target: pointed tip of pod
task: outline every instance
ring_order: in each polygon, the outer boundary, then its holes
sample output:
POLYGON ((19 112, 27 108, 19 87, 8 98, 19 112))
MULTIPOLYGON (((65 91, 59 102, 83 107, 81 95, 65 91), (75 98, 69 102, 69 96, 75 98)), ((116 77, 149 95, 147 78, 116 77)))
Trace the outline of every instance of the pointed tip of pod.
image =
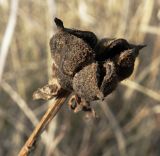
POLYGON ((62 20, 61 20, 56 17, 54 19, 55 25, 56 23, 57 28, 62 29, 64 29, 64 26, 62 20))
POLYGON ((136 48, 137 46, 138 50, 140 50, 147 46, 148 45, 137 45, 136 48))
POLYGON ((138 51, 142 49, 148 45, 138 45, 130 44, 131 48, 136 48, 138 51))

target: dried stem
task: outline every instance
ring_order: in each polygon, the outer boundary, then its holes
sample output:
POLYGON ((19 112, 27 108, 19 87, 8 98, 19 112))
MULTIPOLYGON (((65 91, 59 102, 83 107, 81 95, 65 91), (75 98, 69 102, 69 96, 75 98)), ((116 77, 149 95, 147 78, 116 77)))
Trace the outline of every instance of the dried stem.
POLYGON ((109 107, 105 101, 104 100, 99 102, 100 106, 102 109, 105 115, 109 121, 110 124, 112 129, 113 129, 113 131, 115 134, 118 145, 119 151, 121 156, 126 156, 126 145, 124 136, 120 127, 115 117, 111 111, 109 107))
POLYGON ((64 92, 62 93, 63 95, 58 96, 56 99, 55 103, 54 103, 49 107, 47 111, 44 115, 41 120, 33 131, 29 138, 28 139, 25 144, 22 148, 18 155, 19 156, 27 156, 33 147, 36 142, 36 141, 41 134, 46 128, 50 122, 54 117, 57 113, 65 101, 68 94, 67 92, 64 92))

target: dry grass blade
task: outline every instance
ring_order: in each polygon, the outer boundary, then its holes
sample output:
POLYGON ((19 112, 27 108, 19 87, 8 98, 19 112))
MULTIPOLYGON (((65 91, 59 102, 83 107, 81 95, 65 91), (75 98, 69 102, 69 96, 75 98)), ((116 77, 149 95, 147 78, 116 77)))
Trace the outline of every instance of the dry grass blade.
POLYGON ((160 101, 160 94, 156 92, 141 85, 133 81, 129 80, 128 80, 125 82, 120 83, 128 87, 138 91, 144 94, 145 95, 146 95, 151 98, 155 100, 160 101))
POLYGON ((11 98, 18 106, 24 113, 26 116, 31 122, 34 126, 38 123, 38 119, 37 118, 32 111, 28 106, 24 99, 22 98, 21 97, 7 82, 3 80, 1 84, 0 85, 2 88, 11 98))
MULTIPOLYGON (((13 87, 9 85, 6 81, 2 80, 2 83, 0 85, 2 88, 10 97, 22 111, 29 120, 33 125, 34 127, 38 124, 39 120, 38 119, 34 113, 31 109, 27 104, 23 98, 12 88, 13 87)), ((48 137, 49 137, 46 132, 42 137, 42 142, 43 140, 44 144, 48 141, 48 137)))
POLYGON ((54 104, 53 104, 49 107, 47 111, 44 115, 41 120, 33 131, 29 138, 28 139, 25 144, 22 148, 18 155, 19 156, 27 156, 36 142, 36 141, 40 135, 45 129, 46 127, 57 113, 58 111, 61 107, 65 101, 66 99, 67 93, 63 93, 63 96, 57 97, 57 98, 54 104))
POLYGON ((16 24, 17 19, 17 15, 19 0, 12 0, 11 3, 11 10, 9 18, 8 23, 5 34, 3 38, 2 43, 0 49, 0 83, 2 78, 3 73, 6 60, 9 48, 12 38, 16 24))
POLYGON ((120 154, 120 156, 126 156, 126 146, 125 139, 123 135, 120 127, 118 123, 118 122, 113 114, 105 101, 104 100, 99 102, 100 106, 104 113, 107 118, 108 119, 112 129, 113 129, 113 131, 115 134, 118 145, 119 150, 120 154))

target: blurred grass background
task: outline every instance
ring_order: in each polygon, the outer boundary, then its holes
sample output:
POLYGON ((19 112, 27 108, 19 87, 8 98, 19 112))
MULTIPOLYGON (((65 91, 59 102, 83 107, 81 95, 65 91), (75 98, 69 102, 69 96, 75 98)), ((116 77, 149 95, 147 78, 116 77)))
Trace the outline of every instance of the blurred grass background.
MULTIPOLYGON (((0 78, 0 156, 12 156, 17 155, 20 149, 32 131, 34 127, 46 110, 50 102, 38 101, 32 101, 32 95, 33 91, 47 83, 48 80, 51 75, 51 61, 49 47, 49 40, 55 31, 55 26, 52 19, 56 16, 64 21, 65 26, 95 32, 99 38, 107 37, 110 38, 124 38, 128 40, 132 43, 147 44, 147 48, 142 50, 136 64, 135 71, 131 78, 120 85, 115 92, 108 96, 107 102, 120 127, 120 131, 124 136, 122 142, 125 143, 125 155, 130 156, 160 156, 160 57, 160 0, 154 0, 79 0, 76 1, 72 0, 68 1, 62 0, 48 0, 44 1, 40 0, 18 0, 0 0, 0 66, 2 69, 2 61, 4 64, 3 71, 0 78), (7 47, 4 51, 4 40, 9 20, 14 13, 15 25, 11 24, 12 33, 6 37, 6 42, 11 40, 7 47), (6 60, 2 53, 6 52, 6 60)), ((94 106, 99 116, 98 120, 88 121, 84 120, 83 113, 73 114, 65 104, 56 117, 49 126, 44 136, 40 139, 31 155, 40 156, 115 156, 123 155, 119 149, 116 135, 101 108, 98 104, 94 106)))

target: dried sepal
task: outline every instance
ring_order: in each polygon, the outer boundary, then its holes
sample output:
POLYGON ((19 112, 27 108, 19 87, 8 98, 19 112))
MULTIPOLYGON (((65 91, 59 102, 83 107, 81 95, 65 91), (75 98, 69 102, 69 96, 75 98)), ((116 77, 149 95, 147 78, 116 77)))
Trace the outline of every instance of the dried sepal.
POLYGON ((33 99, 36 100, 40 99, 47 100, 48 100, 54 97, 59 95, 62 91, 62 89, 56 78, 51 78, 53 79, 49 80, 48 84, 47 84, 42 87, 37 89, 33 94, 33 99))
POLYGON ((70 109, 73 110, 74 113, 76 113, 82 110, 83 109, 83 105, 81 99, 81 98, 74 94, 69 98, 68 104, 70 109))
POLYGON ((50 85, 52 84, 50 84, 48 84, 42 87, 37 89, 33 94, 33 98, 34 100, 41 99, 48 100, 56 96, 57 96, 60 91, 60 87, 59 89, 58 86, 55 84, 50 85))

